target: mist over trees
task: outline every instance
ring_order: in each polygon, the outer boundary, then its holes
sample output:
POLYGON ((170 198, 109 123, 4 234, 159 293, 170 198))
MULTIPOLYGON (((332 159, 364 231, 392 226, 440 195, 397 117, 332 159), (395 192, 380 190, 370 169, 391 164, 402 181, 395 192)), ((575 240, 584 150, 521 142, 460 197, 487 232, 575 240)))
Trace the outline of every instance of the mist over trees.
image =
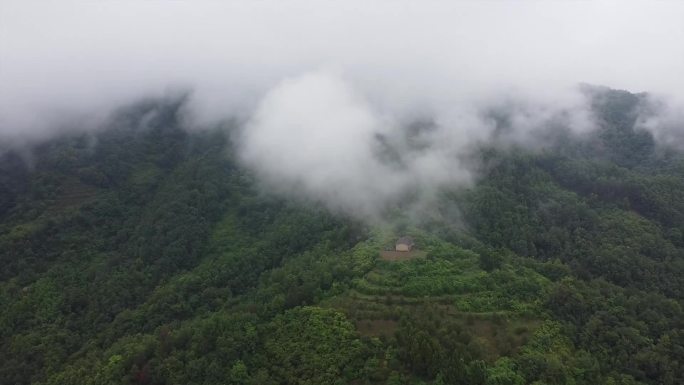
POLYGON ((0 0, 0 385, 172 385, 380 385, 684 385, 684 63, 684 2, 362 2, 261 1, 255 2, 175 1, 43 2, 0 0))
POLYGON ((240 127, 234 123, 202 130, 187 130, 182 98, 145 101, 120 110, 107 127, 93 133, 67 135, 35 145, 23 155, 14 150, 3 154, 0 259, 3 266, 0 284, 0 382, 11 384, 179 383, 194 384, 344 383, 567 384, 676 384, 681 382, 684 215, 683 185, 684 159, 677 150, 661 148, 647 131, 633 128, 640 95, 602 89, 592 98, 598 129, 579 136, 560 129, 543 148, 485 143, 472 151, 478 176, 471 185, 444 186, 430 215, 413 217, 411 195, 397 202, 381 226, 370 226, 353 215, 331 214, 326 207, 267 190, 241 162, 234 138, 240 127), (397 231, 412 234, 427 258, 403 262, 378 261, 377 254, 397 231))

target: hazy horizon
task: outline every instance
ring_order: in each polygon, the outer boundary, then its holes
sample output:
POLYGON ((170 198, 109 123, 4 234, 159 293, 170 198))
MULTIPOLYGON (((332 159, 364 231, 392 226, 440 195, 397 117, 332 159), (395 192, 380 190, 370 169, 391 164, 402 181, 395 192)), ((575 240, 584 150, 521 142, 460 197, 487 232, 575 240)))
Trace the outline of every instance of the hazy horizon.
POLYGON ((649 130, 661 144, 681 147, 684 91, 684 29, 684 3, 664 2, 395 2, 242 2, 182 1, 42 2, 2 0, 0 8, 0 139, 19 142, 52 136, 64 129, 91 129, 104 121, 113 109, 144 97, 161 96, 179 90, 190 90, 191 125, 204 125, 235 117, 245 122, 237 138, 241 158, 272 190, 302 193, 326 204, 332 209, 355 213, 362 217, 378 215, 378 208, 399 198, 419 184, 421 195, 433 195, 441 186, 469 184, 473 173, 462 161, 468 148, 495 138, 496 125, 487 111, 505 110, 512 128, 502 142, 526 146, 540 146, 539 130, 560 126, 578 135, 596 128, 587 100, 577 85, 586 83, 655 94, 665 103, 656 114, 641 117, 636 128, 649 130), (422 150, 412 150, 404 127, 421 118, 434 122, 434 128, 421 133, 422 150), (380 156, 383 146, 401 150, 400 168, 380 156))
POLYGON ((44 129, 45 121, 64 113, 79 115, 105 111, 139 97, 162 94, 175 87, 193 89, 195 107, 203 118, 218 119, 235 114, 248 115, 265 93, 285 79, 324 69, 336 71, 373 102, 382 106, 431 108, 436 104, 456 104, 504 92, 519 92, 544 99, 577 84, 589 83, 638 92, 647 91, 682 99, 684 90, 684 48, 679 42, 684 41, 684 4, 672 2, 607 1, 593 2, 363 2, 325 3, 305 1, 280 2, 146 1, 87 2, 83 1, 45 2, 1 0, 0 11, 0 133, 44 129))

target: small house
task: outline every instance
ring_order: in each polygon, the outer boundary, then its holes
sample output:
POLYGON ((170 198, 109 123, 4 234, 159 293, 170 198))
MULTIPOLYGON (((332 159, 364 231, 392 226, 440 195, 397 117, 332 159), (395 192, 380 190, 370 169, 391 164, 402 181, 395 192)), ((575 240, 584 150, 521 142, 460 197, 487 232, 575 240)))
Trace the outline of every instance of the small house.
POLYGON ((395 246, 395 250, 401 252, 406 252, 411 251, 411 250, 414 245, 413 239, 409 237, 401 237, 396 241, 395 246))

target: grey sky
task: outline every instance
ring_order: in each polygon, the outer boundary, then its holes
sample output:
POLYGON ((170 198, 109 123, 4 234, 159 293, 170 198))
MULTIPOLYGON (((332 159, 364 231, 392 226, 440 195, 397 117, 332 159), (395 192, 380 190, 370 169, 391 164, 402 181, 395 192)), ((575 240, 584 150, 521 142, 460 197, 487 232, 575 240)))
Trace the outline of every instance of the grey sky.
POLYGON ((78 118, 95 123, 114 107, 180 87, 194 89, 191 109, 200 123, 239 115, 246 123, 237 138, 241 159, 270 190, 311 198, 331 208, 364 219, 379 220, 384 210, 412 195, 414 210, 428 210, 438 191, 444 186, 467 185, 474 178, 463 157, 473 145, 493 139, 494 124, 481 113, 494 105, 510 107, 512 130, 503 141, 535 146, 540 129, 559 123, 579 134, 595 127, 585 100, 576 90, 577 83, 589 83, 636 91, 649 91, 670 96, 667 116, 649 117, 642 125, 667 144, 684 137, 677 128, 682 115, 676 107, 684 98, 684 2, 574 2, 300 1, 49 1, 41 2, 0 0, 0 140, 22 140, 49 135, 78 118), (407 120, 429 117, 436 127, 411 139, 404 130, 407 120), (400 154, 400 161, 388 162, 382 154, 393 149, 400 154))
POLYGON ((638 91, 645 90, 678 95, 684 90, 684 2, 525 2, 349 1, 339 2, 289 1, 239 2, 195 1, 54 1, 0 0, 0 131, 27 130, 58 113, 98 111, 146 93, 157 94, 172 86, 195 87, 198 107, 217 117, 250 106, 267 90, 283 78, 322 68, 335 68, 367 89, 368 96, 393 97, 392 103, 431 103, 431 98, 447 98, 451 100, 513 86, 531 92, 553 92, 559 87, 585 82, 638 91))

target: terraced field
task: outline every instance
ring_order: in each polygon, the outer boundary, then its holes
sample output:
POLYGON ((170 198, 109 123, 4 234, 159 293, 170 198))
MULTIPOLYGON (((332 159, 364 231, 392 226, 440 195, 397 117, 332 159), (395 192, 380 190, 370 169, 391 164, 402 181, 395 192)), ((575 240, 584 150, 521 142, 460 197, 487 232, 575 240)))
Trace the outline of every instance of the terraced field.
POLYGON ((93 186, 84 184, 76 178, 70 177, 72 178, 65 178, 52 204, 48 207, 47 214, 55 214, 70 209, 76 208, 86 202, 94 198, 100 190, 93 186))
POLYGON ((380 259, 387 261, 399 261, 415 259, 419 258, 423 258, 427 255, 424 251, 415 249, 407 252, 403 251, 388 250, 384 250, 380 252, 380 259))
POLYGON ((371 337, 392 338, 403 318, 424 315, 438 322, 444 321, 455 322, 485 346, 488 359, 493 360, 502 355, 509 354, 521 346, 540 323, 540 304, 535 301, 550 282, 534 272, 521 267, 506 266, 489 273, 479 267, 479 254, 450 244, 440 244, 426 247, 427 258, 392 262, 378 259, 374 268, 345 293, 327 301, 325 305, 343 310, 349 318, 354 321, 360 334, 371 337))

